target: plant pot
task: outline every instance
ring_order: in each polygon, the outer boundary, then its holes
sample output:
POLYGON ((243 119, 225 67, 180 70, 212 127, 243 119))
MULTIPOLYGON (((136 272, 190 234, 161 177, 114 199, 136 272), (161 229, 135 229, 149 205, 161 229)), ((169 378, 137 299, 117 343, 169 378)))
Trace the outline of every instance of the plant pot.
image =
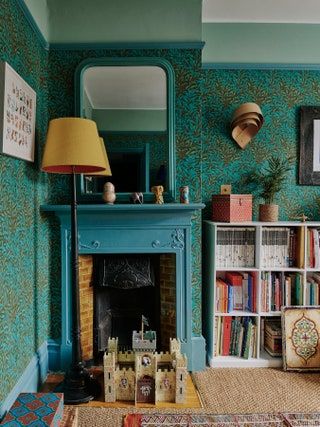
POLYGON ((259 207, 259 220, 263 222, 274 222, 278 221, 279 213, 279 206, 274 204, 260 204, 259 207))

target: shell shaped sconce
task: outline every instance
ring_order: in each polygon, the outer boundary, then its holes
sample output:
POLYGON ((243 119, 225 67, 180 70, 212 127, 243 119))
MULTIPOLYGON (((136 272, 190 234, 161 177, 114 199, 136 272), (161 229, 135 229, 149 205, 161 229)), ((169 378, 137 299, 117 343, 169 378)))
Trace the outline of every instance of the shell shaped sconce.
POLYGON ((263 124, 264 120, 261 109, 256 103, 249 102, 241 105, 234 111, 231 124, 231 131, 232 137, 243 150, 251 140, 258 132, 263 124))

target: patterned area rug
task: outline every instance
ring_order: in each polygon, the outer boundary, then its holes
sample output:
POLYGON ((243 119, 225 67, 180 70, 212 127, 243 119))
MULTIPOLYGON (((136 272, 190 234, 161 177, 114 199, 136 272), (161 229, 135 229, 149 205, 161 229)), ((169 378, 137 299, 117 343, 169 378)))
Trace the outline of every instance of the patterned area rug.
POLYGON ((229 415, 192 414, 130 414, 125 417, 123 427, 201 427, 267 427, 305 427, 320 426, 320 414, 304 414, 300 413, 292 414, 271 414, 229 415))

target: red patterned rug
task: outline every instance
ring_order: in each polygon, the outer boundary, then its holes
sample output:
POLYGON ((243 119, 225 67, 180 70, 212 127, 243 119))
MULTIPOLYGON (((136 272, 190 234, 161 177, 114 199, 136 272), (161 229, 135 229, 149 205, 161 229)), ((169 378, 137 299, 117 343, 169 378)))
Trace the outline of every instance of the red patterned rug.
POLYGON ((279 414, 259 414, 237 415, 221 415, 199 414, 130 414, 125 417, 123 427, 212 427, 307 427, 320 426, 320 413, 307 414, 299 413, 283 413, 279 414))

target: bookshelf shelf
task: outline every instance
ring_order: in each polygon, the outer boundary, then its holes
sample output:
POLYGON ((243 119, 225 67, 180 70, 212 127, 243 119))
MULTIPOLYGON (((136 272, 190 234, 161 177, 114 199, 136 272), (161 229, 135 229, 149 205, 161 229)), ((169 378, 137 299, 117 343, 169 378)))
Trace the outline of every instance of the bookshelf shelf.
POLYGON ((254 317, 258 316, 258 313, 253 312, 241 311, 235 310, 237 311, 232 311, 225 313, 217 312, 216 311, 215 316, 223 316, 221 317, 230 316, 239 316, 254 317))
POLYGON ((258 271, 260 270, 254 267, 217 267, 216 272, 234 271, 238 271, 249 272, 258 271))
MULTIPOLYGON (((277 367, 282 365, 282 357, 272 356, 264 349, 264 345, 270 345, 265 331, 268 324, 280 321, 282 305, 315 305, 320 303, 320 268, 313 267, 320 265, 320 222, 277 222, 273 223, 257 222, 235 223, 217 223, 210 221, 204 221, 205 262, 204 287, 204 332, 207 342, 207 356, 210 367, 277 367), (237 276, 243 278, 237 283, 237 276), (233 267, 221 266, 225 264, 233 267)), ((271 352, 276 353, 273 346, 271 352)))

